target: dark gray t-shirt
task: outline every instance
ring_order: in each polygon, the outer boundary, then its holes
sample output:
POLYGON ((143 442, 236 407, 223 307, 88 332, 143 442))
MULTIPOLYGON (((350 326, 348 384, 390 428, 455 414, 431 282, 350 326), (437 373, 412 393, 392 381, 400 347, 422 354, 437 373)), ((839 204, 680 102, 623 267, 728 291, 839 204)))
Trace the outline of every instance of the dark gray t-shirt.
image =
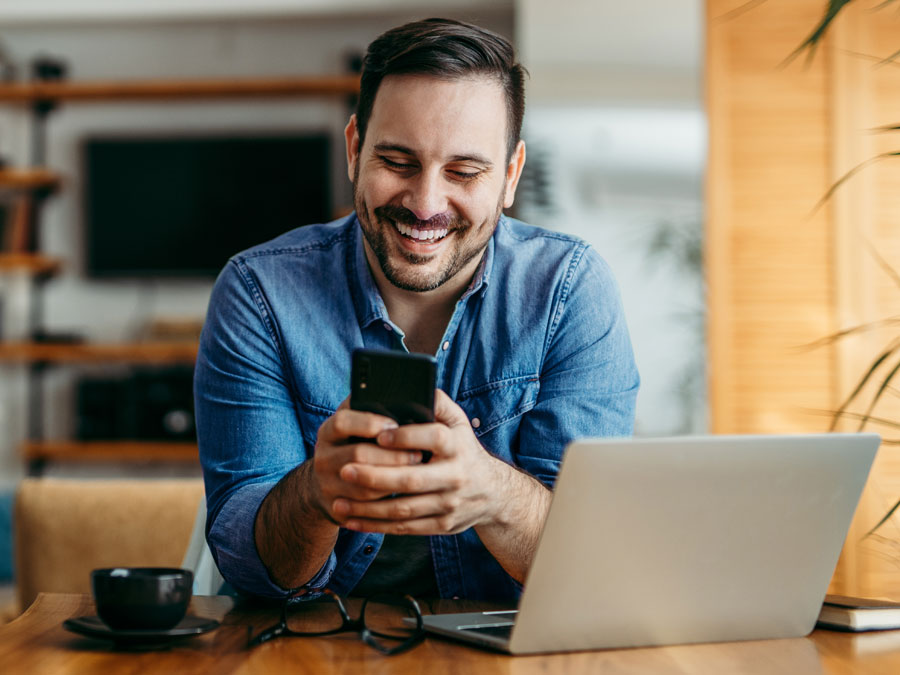
POLYGON ((360 581, 349 595, 367 597, 382 593, 402 595, 408 594, 418 599, 439 597, 435 578, 432 558, 428 536, 400 535, 388 535, 384 537, 383 545, 360 581))

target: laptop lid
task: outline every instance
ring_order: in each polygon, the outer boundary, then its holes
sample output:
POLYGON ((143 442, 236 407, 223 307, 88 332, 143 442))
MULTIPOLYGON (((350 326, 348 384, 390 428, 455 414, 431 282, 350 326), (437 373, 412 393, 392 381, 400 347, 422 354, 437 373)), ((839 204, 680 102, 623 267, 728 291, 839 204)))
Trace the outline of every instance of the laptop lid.
POLYGON ((512 654, 801 636, 811 632, 881 438, 875 434, 820 434, 788 436, 720 436, 576 441, 567 448, 548 518, 526 583, 508 649, 512 654))

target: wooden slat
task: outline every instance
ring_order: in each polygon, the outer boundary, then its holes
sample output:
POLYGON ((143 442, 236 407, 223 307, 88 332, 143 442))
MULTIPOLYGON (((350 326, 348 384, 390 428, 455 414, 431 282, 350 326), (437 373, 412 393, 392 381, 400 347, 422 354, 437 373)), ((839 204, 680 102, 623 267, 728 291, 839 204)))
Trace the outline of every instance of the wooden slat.
POLYGON ((100 363, 109 362, 144 363, 194 363, 197 352, 197 344, 193 342, 162 342, 107 344, 67 344, 16 342, 0 342, 0 361, 11 362, 100 363))
POLYGON ((359 78, 356 74, 331 76, 279 77, 235 79, 62 82, 21 83, 0 85, 0 101, 12 101, 31 102, 41 100, 53 100, 73 102, 84 101, 149 100, 193 100, 198 99, 338 96, 359 93, 359 78))
POLYGON ((146 441, 120 441, 26 441, 20 447, 21 456, 28 461, 42 460, 50 461, 85 462, 106 462, 110 461, 139 462, 160 461, 198 463, 198 449, 195 443, 158 442, 146 441))
POLYGON ((0 190, 21 190, 54 189, 60 182, 60 176, 51 170, 43 168, 26 169, 14 168, 1 168, 0 173, 0 190))
POLYGON ((61 269, 61 260, 38 254, 16 253, 0 253, 0 273, 13 272, 19 271, 41 277, 45 277, 55 275, 61 269))

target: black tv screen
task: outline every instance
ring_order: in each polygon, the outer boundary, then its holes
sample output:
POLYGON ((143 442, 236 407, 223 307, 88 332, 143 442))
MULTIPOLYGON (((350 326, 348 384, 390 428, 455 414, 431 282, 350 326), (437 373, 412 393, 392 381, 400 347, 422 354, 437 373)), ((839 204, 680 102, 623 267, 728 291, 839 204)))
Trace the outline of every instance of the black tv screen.
POLYGON ((93 277, 214 277, 234 253, 301 225, 331 220, 332 211, 330 181, 330 138, 324 134, 244 136, 98 137, 84 140, 85 193, 86 273, 93 277))

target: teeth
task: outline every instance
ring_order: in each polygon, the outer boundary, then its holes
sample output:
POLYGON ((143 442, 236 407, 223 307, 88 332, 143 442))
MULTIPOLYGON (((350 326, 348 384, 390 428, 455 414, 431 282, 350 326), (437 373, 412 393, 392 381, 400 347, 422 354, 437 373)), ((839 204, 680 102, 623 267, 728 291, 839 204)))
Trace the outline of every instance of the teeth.
POLYGON ((398 230, 402 234, 420 241, 443 239, 448 233, 448 229, 428 230, 421 230, 413 228, 401 223, 395 223, 398 230))

